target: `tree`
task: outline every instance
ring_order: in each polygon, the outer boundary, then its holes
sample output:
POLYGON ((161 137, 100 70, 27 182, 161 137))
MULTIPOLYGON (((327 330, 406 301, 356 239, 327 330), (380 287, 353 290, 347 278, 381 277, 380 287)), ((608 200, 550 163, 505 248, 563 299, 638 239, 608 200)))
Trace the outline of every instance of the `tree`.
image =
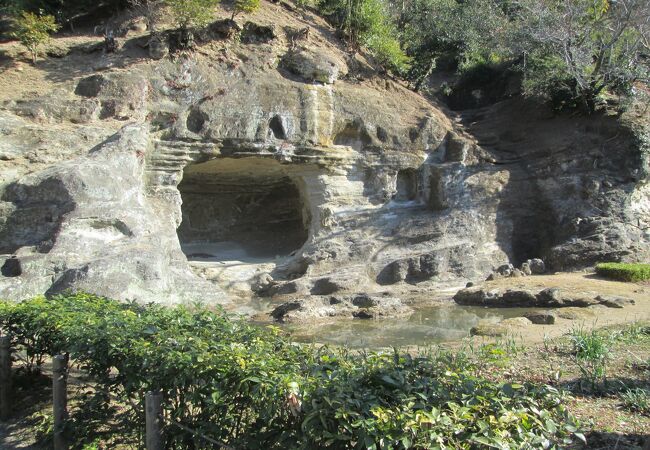
POLYGON ((235 0, 231 20, 234 20, 235 16, 240 13, 251 13, 259 9, 260 5, 260 0, 235 0))
POLYGON ((50 15, 46 15, 40 16, 34 13, 23 11, 15 21, 15 26, 16 30, 13 34, 28 50, 32 56, 32 62, 35 63, 36 61, 38 47, 49 40, 49 35, 59 29, 59 25, 57 25, 54 17, 50 15))
POLYGON ((160 19, 163 5, 163 0, 129 0, 129 4, 135 11, 143 16, 146 22, 148 29, 152 32, 156 32, 156 25, 160 19))
POLYGON ((410 60, 402 50, 401 45, 398 39, 398 34, 389 14, 386 3, 381 0, 319 0, 317 6, 320 12, 328 18, 340 31, 351 47, 356 48, 364 46, 375 56, 380 63, 398 73, 406 72, 410 60))
POLYGON ((467 0, 463 1, 451 0, 412 0, 405 4, 400 12, 400 20, 403 29, 402 38, 407 54, 412 57, 414 62, 406 78, 414 82, 414 89, 418 90, 436 67, 439 58, 453 61, 460 71, 468 70, 480 65, 498 63, 512 56, 507 44, 512 25, 508 17, 509 5, 505 0, 467 0))
POLYGON ((594 111, 598 96, 606 90, 622 93, 627 92, 636 80, 650 81, 650 70, 648 56, 650 52, 650 2, 646 0, 574 0, 561 2, 550 0, 522 0, 519 20, 522 25, 522 53, 527 56, 524 71, 526 78, 524 86, 530 93, 548 95, 551 90, 562 90, 579 101, 590 112, 594 111))
POLYGON ((199 27, 207 25, 213 19, 214 9, 219 3, 219 0, 164 0, 165 4, 170 7, 173 15, 177 24, 181 29, 186 30, 192 27, 199 27))

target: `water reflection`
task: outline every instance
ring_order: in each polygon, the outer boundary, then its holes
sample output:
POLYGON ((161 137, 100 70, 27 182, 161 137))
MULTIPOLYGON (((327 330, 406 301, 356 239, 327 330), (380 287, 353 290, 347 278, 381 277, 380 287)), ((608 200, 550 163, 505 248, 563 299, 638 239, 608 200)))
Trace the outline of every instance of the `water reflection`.
POLYGON ((481 320, 498 322, 503 319, 520 316, 531 309, 525 308, 507 308, 499 309, 452 305, 433 306, 419 309, 407 318, 376 320, 341 320, 327 324, 289 325, 285 327, 295 341, 306 342, 328 343, 353 347, 383 347, 416 345, 423 346, 444 342, 459 340, 469 335, 469 330, 481 320))

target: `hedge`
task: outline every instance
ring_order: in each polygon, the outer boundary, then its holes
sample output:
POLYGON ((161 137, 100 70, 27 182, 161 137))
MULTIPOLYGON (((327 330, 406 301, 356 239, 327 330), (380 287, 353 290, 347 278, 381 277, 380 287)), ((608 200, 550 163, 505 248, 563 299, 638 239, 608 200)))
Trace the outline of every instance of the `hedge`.
MULTIPOLYGON (((565 445, 582 436, 565 407, 564 394, 547 385, 496 383, 482 377, 474 364, 461 353, 440 352, 420 357, 398 352, 361 352, 293 344, 275 327, 262 328, 200 305, 171 307, 118 302, 86 294, 50 298, 39 297, 20 303, 0 302, 0 327, 13 336, 13 345, 26 356, 28 370, 37 371, 46 357, 65 352, 91 376, 95 401, 104 412, 117 401, 130 415, 129 427, 133 430, 144 429, 142 399, 148 390, 163 392, 166 423, 177 422, 236 448, 258 449, 317 448, 339 449, 474 448, 489 446, 496 448, 542 448, 565 445)), ((167 448, 199 448, 195 437, 180 428, 169 426, 164 430, 167 448)), ((93 439, 92 433, 78 433, 70 438, 81 444, 93 439)), ((78 416, 80 422, 91 419, 87 413, 78 416)))
POLYGON ((601 263, 596 265, 596 273, 601 276, 621 281, 632 282, 650 280, 650 264, 617 263, 611 262, 607 263, 601 263))

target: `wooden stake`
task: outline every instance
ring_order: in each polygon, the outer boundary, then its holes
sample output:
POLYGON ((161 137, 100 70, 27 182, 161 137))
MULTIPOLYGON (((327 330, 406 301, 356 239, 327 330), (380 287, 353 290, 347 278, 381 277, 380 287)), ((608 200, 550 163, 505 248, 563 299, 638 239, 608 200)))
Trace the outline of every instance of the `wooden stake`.
POLYGON ((148 392, 145 396, 145 409, 146 431, 146 450, 163 450, 162 421, 162 394, 158 392, 148 392))
POLYGON ((53 358, 53 407, 54 421, 53 440, 55 450, 67 450, 68 446, 64 434, 65 424, 68 418, 67 403, 67 372, 68 358, 64 355, 58 355, 53 358))
POLYGON ((11 338, 8 336, 0 336, 0 420, 5 421, 11 416, 11 400, 12 384, 11 361, 11 338))

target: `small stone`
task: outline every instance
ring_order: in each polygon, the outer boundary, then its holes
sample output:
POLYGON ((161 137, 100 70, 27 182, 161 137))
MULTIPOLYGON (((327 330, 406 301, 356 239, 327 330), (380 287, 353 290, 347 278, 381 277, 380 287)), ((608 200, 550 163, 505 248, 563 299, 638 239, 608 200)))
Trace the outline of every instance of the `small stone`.
POLYGON ((516 269, 513 269, 510 275, 510 277, 517 278, 525 276, 523 272, 521 270, 514 268, 516 269))
POLYGON ((526 261, 530 269, 532 274, 542 274, 546 272, 546 269, 545 264, 542 259, 536 258, 535 259, 531 259, 526 261))
POLYGON ((149 55, 152 59, 159 60, 165 57, 169 54, 169 44, 166 38, 159 35, 154 35, 150 40, 148 46, 149 55))
POLYGON ((524 317, 531 321, 534 324, 549 325, 554 324, 556 319, 555 315, 551 312, 531 312, 524 314, 524 317))
POLYGON ((527 317, 514 317, 516 318, 511 318, 503 320, 498 324, 509 328, 521 328, 529 326, 533 323, 527 317))
POLYGON ((557 288, 548 288, 539 292, 536 297, 540 306, 563 306, 564 302, 563 294, 561 290, 557 288))
POLYGON ((521 265, 521 271, 524 275, 528 276, 532 275, 532 272, 529 263, 525 262, 521 265))
POLYGON ((532 292, 525 290, 508 290, 501 297, 499 302, 499 306, 510 307, 531 307, 536 306, 537 302, 537 298, 532 292))
POLYGON ((508 328, 500 324, 488 323, 480 323, 470 329, 470 335, 475 336, 497 337, 502 336, 508 333, 508 328))
POLYGON ((467 288, 475 286, 474 285, 474 283, 470 281, 471 282, 467 282, 465 287, 467 288))
POLYGON ((592 318, 596 316, 596 311, 590 308, 574 307, 565 307, 553 311, 554 314, 561 318, 571 320, 585 319, 592 318))
POLYGON ((624 297, 606 296, 599 295, 595 299, 600 302, 600 304, 610 308, 622 308, 626 306, 635 304, 635 301, 632 299, 624 297))
POLYGON ((498 267, 495 272, 499 275, 506 277, 510 276, 510 275, 514 269, 514 266, 511 264, 505 264, 498 267))

